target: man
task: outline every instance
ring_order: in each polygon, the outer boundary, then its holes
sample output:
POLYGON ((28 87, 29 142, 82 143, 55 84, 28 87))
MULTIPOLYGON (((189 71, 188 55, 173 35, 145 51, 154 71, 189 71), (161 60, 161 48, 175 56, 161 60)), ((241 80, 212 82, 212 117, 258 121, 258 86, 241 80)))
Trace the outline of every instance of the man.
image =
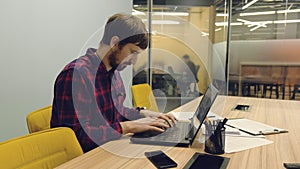
POLYGON ((188 67, 193 75, 194 79, 190 79, 190 85, 189 83, 187 94, 189 94, 189 92, 195 93, 196 91, 197 93, 196 88, 197 84, 199 80, 198 79, 197 75, 198 71, 196 66, 195 65, 190 59, 189 55, 185 54, 183 57, 183 60, 184 62, 188 67))
POLYGON ((59 74, 55 82, 54 91, 53 108, 51 122, 51 127, 58 127, 62 126, 69 127, 73 129, 82 147, 84 152, 88 151, 108 141, 120 138, 122 134, 143 132, 150 130, 162 132, 168 127, 172 126, 176 121, 175 117, 170 114, 166 114, 144 110, 139 111, 135 109, 124 107, 123 104, 126 96, 124 86, 121 78, 119 72, 129 65, 136 63, 138 54, 148 46, 148 35, 145 26, 141 20, 135 16, 123 14, 115 14, 109 18, 105 26, 104 34, 98 49, 88 49, 86 54, 68 64, 59 74))

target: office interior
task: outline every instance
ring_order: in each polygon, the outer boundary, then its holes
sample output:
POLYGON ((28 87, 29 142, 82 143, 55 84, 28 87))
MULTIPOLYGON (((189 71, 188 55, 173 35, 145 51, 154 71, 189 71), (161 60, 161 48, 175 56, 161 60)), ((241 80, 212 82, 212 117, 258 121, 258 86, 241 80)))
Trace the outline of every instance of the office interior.
MULTIPOLYGON (((300 28, 299 22, 300 10, 300 3, 296 0, 252 0, 252 5, 246 0, 187 1, 187 5, 177 1, 143 1, 135 0, 131 1, 115 0, 108 1, 105 6, 99 1, 84 2, 67 0, 59 2, 38 1, 14 1, 2 0, 0 17, 3 24, 0 29, 1 41, 1 49, 0 53, 2 61, 0 69, 2 82, 0 103, 1 107, 1 127, 0 142, 9 139, 28 133, 25 119, 28 113, 51 104, 54 80, 56 76, 65 64, 82 54, 87 47, 96 46, 106 19, 111 15, 118 12, 131 13, 145 20, 145 24, 151 31, 151 48, 142 53, 137 64, 125 70, 122 75, 126 87, 136 83, 148 82, 160 100, 162 111, 166 112, 199 96, 204 92, 209 83, 214 83, 220 90, 222 94, 249 97, 263 97, 273 99, 288 99, 299 100, 300 72, 299 46, 300 28), (199 68, 197 72, 197 80, 181 59, 187 54, 199 68), (195 93, 187 93, 191 89, 189 84, 178 85, 178 82, 185 82, 182 77, 191 77, 192 82, 197 82, 194 89, 195 93), (163 78, 160 74, 167 75, 163 78)), ((132 107, 130 96, 126 103, 132 107)))
MULTIPOLYGON (((150 83, 157 94, 157 100, 161 100, 162 96, 168 101, 162 102, 162 109, 167 112, 199 95, 187 94, 185 90, 189 90, 179 85, 187 86, 183 82, 183 77, 190 73, 184 69, 186 65, 180 61, 185 54, 189 55, 192 61, 198 66, 196 88, 200 96, 204 91, 209 83, 214 83, 219 89, 221 94, 237 96, 277 99, 299 100, 300 67, 299 62, 300 51, 296 48, 300 45, 299 36, 299 1, 283 1, 255 0, 250 2, 235 0, 231 1, 221 0, 213 2, 209 1, 194 2, 156 1, 151 2, 140 0, 134 0, 133 14, 147 21, 148 26, 152 33, 150 52, 134 66, 134 84, 146 82, 150 83), (147 74, 144 70, 152 67, 152 72, 147 74), (160 74, 166 74, 162 78, 160 74)), ((196 82, 193 78, 190 82, 196 82)))

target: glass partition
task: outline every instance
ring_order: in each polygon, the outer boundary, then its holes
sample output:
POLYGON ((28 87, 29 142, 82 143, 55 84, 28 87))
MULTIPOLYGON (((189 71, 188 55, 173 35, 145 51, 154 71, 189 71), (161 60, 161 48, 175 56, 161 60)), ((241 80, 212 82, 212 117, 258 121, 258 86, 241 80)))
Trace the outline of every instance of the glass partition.
MULTIPOLYGON (((151 33, 150 44, 149 51, 140 56, 137 63, 134 67, 134 72, 133 85, 143 83, 149 83, 158 102, 160 111, 166 112, 175 108, 203 94, 210 83, 214 83, 219 89, 221 94, 227 94, 225 71, 226 67, 227 27, 217 28, 215 24, 217 11, 228 12, 226 0, 218 2, 218 6, 210 1, 204 1, 197 3, 193 1, 185 1, 185 5, 182 1, 141 1, 135 0, 133 6, 133 14, 143 19, 147 25, 151 33)), ((228 22, 228 15, 222 19, 224 22, 228 22)))
MULTIPOLYGON (((230 54, 229 71, 229 94, 250 97, 259 97, 277 99, 294 99, 299 100, 300 72, 300 51, 298 48, 300 44, 299 38, 300 32, 300 1, 296 0, 268 1, 270 0, 254 0, 248 1, 234 1, 232 6, 230 54)), ((221 27, 224 24, 220 21, 215 24, 221 27)))

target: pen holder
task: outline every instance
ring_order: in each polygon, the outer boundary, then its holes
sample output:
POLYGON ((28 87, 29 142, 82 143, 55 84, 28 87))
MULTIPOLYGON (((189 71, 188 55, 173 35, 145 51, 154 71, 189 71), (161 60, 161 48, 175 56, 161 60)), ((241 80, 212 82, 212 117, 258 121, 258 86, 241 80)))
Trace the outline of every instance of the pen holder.
POLYGON ((217 127, 215 130, 212 128, 206 128, 205 137, 205 149, 204 151, 211 154, 224 154, 225 144, 225 129, 224 127, 219 129, 217 127))

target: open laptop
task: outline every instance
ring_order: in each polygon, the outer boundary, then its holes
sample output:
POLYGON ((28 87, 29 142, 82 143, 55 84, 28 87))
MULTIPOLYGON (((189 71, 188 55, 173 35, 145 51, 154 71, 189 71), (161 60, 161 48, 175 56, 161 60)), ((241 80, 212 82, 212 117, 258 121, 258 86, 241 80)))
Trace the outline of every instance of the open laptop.
POLYGON ((175 126, 168 128, 165 132, 161 133, 150 131, 139 133, 134 134, 131 138, 131 143, 157 145, 172 146, 189 147, 193 142, 200 128, 216 98, 218 93, 218 91, 211 83, 207 89, 199 104, 197 109, 190 121, 178 121, 175 126))

